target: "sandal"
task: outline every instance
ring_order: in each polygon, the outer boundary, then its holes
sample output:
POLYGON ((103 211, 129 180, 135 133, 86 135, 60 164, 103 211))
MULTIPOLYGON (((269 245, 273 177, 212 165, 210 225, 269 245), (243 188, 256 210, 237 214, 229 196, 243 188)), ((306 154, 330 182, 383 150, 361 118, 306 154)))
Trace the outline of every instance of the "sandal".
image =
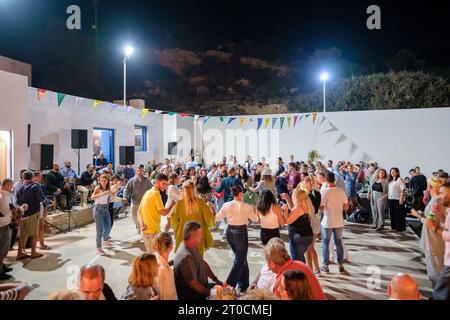
POLYGON ((30 255, 31 259, 35 259, 38 258, 43 257, 43 254, 36 254, 35 256, 31 256, 30 255))
POLYGON ((41 245, 40 250, 45 250, 48 251, 53 249, 49 246, 47 245, 46 245, 43 246, 42 247, 41 245))
POLYGON ((17 255, 16 260, 22 260, 26 259, 31 258, 31 256, 24 254, 19 256, 18 257, 17 255))

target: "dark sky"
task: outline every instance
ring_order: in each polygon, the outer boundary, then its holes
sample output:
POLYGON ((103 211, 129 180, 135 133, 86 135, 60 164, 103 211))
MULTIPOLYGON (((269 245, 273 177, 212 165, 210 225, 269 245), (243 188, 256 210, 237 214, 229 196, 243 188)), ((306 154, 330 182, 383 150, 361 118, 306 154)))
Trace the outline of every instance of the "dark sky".
POLYGON ((121 52, 125 43, 130 42, 137 48, 136 54, 130 61, 130 71, 135 77, 130 77, 130 91, 137 90, 143 85, 145 74, 151 72, 151 66, 141 61, 144 52, 150 48, 180 48, 196 51, 215 49, 227 43, 239 43, 246 39, 250 39, 262 47, 278 48, 277 52, 261 50, 261 58, 281 62, 284 53, 296 48, 303 48, 305 52, 334 47, 341 49, 346 59, 363 64, 374 58, 381 60, 389 59, 400 49, 408 49, 431 65, 449 66, 450 1, 428 0, 417 4, 407 1, 313 1, 261 1, 245 0, 197 1, 99 0, 99 22, 97 36, 92 28, 93 18, 93 1, 83 0, 0 0, 0 54, 33 64, 33 86, 63 91, 68 93, 101 98, 120 97, 122 78, 121 52), (78 4, 82 11, 82 31, 70 31, 65 28, 66 9, 69 4, 78 4), (382 30, 371 31, 366 28, 366 9, 371 3, 381 6, 382 30))

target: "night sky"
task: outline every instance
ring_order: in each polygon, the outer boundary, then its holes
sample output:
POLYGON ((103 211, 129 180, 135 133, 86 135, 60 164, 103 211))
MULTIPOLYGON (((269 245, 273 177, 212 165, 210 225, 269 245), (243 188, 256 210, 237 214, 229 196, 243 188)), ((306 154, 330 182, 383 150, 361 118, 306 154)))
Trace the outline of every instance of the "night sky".
POLYGON ((97 33, 91 28, 94 20, 93 1, 37 0, 0 0, 0 55, 23 61, 33 65, 33 86, 97 99, 110 100, 122 97, 122 51, 125 44, 130 43, 136 47, 136 53, 129 62, 129 95, 143 91, 145 80, 160 81, 169 74, 148 58, 149 51, 156 49, 178 48, 195 52, 203 52, 207 50, 224 50, 232 44, 239 45, 246 42, 252 44, 241 49, 241 54, 276 63, 282 64, 300 54, 311 53, 318 49, 339 48, 344 59, 361 65, 389 60, 399 49, 408 49, 430 65, 449 66, 450 2, 430 0, 419 5, 405 1, 253 1, 249 0, 199 1, 177 1, 99 0, 97 33), (65 11, 69 4, 78 4, 82 11, 82 31, 68 31, 64 23, 68 16, 65 11), (371 3, 381 6, 382 30, 367 30, 366 25, 366 9, 371 3))

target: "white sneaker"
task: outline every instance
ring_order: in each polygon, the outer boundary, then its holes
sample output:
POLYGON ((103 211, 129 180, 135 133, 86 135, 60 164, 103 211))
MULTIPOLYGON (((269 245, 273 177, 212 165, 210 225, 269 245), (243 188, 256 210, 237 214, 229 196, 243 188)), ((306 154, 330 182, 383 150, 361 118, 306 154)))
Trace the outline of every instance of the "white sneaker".
POLYGON ((113 246, 113 244, 109 241, 103 241, 102 244, 103 247, 108 248, 112 248, 113 246))
POLYGON ((97 248, 96 252, 97 252, 98 255, 103 256, 105 255, 105 253, 102 248, 97 248))

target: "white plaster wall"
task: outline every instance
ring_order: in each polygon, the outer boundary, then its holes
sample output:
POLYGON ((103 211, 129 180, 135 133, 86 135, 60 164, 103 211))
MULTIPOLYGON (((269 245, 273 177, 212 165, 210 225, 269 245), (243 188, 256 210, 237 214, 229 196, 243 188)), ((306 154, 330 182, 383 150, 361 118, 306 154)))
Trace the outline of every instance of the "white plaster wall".
POLYGON ((13 157, 12 161, 13 165, 13 179, 18 179, 20 170, 27 167, 28 161, 27 134, 27 121, 28 117, 27 110, 27 102, 28 78, 24 76, 10 73, 0 70, 0 130, 12 131, 13 137, 13 157))
POLYGON ((93 100, 83 99, 78 104, 75 96, 66 95, 60 107, 57 106, 57 93, 48 91, 41 100, 37 100, 37 93, 35 88, 29 88, 28 93, 29 120, 31 124, 31 143, 43 143, 55 145, 54 160, 61 164, 66 160, 70 160, 74 169, 76 170, 77 158, 76 152, 71 147, 71 129, 88 129, 88 149, 81 149, 80 166, 82 172, 88 163, 92 163, 93 147, 93 127, 114 129, 115 151, 115 165, 119 165, 119 146, 134 146, 134 125, 140 125, 147 126, 148 152, 135 152, 135 165, 144 164, 154 158, 158 161, 162 160, 162 152, 163 130, 162 115, 150 113, 142 120, 140 110, 134 109, 128 114, 123 106, 119 106, 112 112, 111 103, 102 103, 93 108, 93 100))
POLYGON ((264 155, 274 167, 276 157, 280 156, 287 161, 292 153, 297 160, 305 160, 309 151, 317 148, 323 160, 331 159, 335 161, 344 160, 372 162, 376 161, 385 168, 395 166, 399 167, 402 176, 408 175, 408 170, 418 164, 427 176, 438 169, 450 170, 448 159, 450 158, 450 127, 448 123, 450 119, 450 108, 433 108, 431 109, 415 109, 339 112, 326 112, 325 121, 322 121, 323 114, 319 113, 314 124, 311 116, 303 119, 293 128, 294 115, 305 116, 305 114, 241 116, 246 120, 240 127, 239 117, 227 126, 228 118, 222 123, 218 117, 211 118, 203 127, 204 156, 207 163, 220 160, 222 155, 228 156, 238 154, 238 161, 244 161, 247 154, 258 160, 264 155), (260 130, 256 131, 257 118, 270 118, 268 129, 264 130, 264 119, 260 130), (272 117, 286 117, 283 128, 280 131, 280 119, 276 123, 272 130, 272 117), (211 148, 219 150, 214 157, 209 156, 211 148), (290 129, 287 122, 287 116, 292 116, 290 129), (337 129, 330 132, 325 132, 332 127, 329 122, 337 129), (254 121, 250 122, 251 117, 254 121))

